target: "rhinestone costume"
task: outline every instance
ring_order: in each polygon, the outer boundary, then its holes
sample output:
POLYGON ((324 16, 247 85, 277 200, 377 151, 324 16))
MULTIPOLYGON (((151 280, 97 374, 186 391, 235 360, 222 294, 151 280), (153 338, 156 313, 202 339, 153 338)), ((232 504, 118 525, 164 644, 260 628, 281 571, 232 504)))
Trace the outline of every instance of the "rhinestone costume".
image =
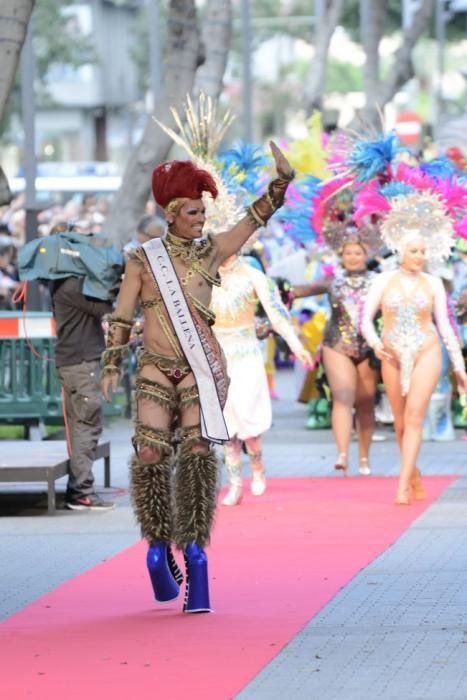
POLYGON ((372 320, 379 308, 382 312, 383 324, 382 341, 386 347, 400 362, 402 396, 409 392, 412 372, 418 356, 440 338, 446 347, 455 371, 464 371, 464 364, 460 343, 449 318, 447 298, 441 279, 425 273, 410 274, 411 284, 410 288, 404 287, 404 276, 407 280, 407 274, 401 271, 390 271, 377 276, 369 290, 363 313, 361 330, 371 348, 380 341, 372 320))
POLYGON ((224 415, 230 436, 237 435, 241 440, 257 436, 270 428, 272 419, 271 407, 261 347, 255 333, 255 311, 259 299, 275 331, 283 337, 293 352, 301 350, 302 346, 294 331, 289 313, 282 303, 277 288, 274 283, 261 272, 238 258, 233 265, 220 269, 222 284, 220 288, 214 288, 211 306, 216 315, 214 330, 227 359, 227 369, 231 382, 224 415))
POLYGON ((330 285, 328 292, 331 309, 331 316, 325 330, 323 345, 331 348, 338 352, 352 358, 355 362, 360 362, 367 358, 370 352, 370 348, 360 332, 360 315, 368 290, 374 274, 367 271, 355 273, 345 271, 337 275, 330 285))

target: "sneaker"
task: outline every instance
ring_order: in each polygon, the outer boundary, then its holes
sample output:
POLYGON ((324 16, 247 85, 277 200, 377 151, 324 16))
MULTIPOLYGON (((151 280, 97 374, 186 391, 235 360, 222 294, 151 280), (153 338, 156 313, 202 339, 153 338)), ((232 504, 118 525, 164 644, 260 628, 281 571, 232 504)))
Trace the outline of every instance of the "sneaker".
POLYGON ((88 510, 95 511, 105 511, 114 509, 117 505, 113 502, 109 502, 103 501, 96 493, 79 497, 72 497, 66 500, 65 505, 67 509, 82 511, 88 510))

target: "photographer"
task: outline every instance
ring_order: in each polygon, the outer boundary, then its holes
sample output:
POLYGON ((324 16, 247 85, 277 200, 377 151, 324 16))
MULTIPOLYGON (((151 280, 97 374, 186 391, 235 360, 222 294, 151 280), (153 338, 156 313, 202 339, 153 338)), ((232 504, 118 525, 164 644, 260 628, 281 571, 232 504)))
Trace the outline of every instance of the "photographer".
POLYGON ((95 449, 103 428, 103 416, 101 402, 100 373, 100 357, 105 348, 105 339, 101 321, 103 316, 111 312, 113 306, 110 302, 94 299, 83 294, 83 278, 71 276, 51 283, 51 293, 56 324, 56 362, 57 372, 64 391, 64 404, 71 442, 70 470, 65 501, 66 507, 73 510, 109 510, 115 507, 114 503, 103 501, 94 491, 94 478, 92 470, 95 449))

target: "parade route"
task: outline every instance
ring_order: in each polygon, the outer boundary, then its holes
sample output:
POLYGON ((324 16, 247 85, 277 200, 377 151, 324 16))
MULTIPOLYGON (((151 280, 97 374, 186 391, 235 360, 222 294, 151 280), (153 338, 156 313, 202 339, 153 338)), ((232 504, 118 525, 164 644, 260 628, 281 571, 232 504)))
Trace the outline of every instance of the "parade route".
POLYGON ((350 479, 332 473, 334 450, 330 431, 304 431, 305 407, 295 403, 292 372, 279 373, 279 400, 274 403, 274 427, 265 439, 265 458, 270 484, 263 499, 246 495, 241 506, 220 509, 209 556, 214 614, 187 618, 180 613, 181 601, 163 609, 154 606, 144 567, 144 546, 139 541, 129 502, 126 460, 131 426, 120 420, 108 427, 104 437, 112 441, 112 488, 101 492, 116 499, 119 507, 109 513, 75 513, 59 510, 55 518, 46 517, 44 493, 16 494, 7 486, 0 495, 0 537, 4 561, 0 603, 3 658, 6 670, 3 697, 10 700, 74 697, 67 684, 82 651, 83 668, 89 669, 91 684, 105 698, 155 697, 153 671, 163 669, 157 696, 177 700, 190 694, 195 698, 320 698, 324 700, 402 699, 429 700, 467 700, 467 456, 464 441, 423 444, 421 466, 427 478, 429 500, 406 508, 393 506, 397 469, 397 450, 391 429, 378 430, 387 440, 373 443, 373 477, 363 478, 356 475, 355 444, 350 479))

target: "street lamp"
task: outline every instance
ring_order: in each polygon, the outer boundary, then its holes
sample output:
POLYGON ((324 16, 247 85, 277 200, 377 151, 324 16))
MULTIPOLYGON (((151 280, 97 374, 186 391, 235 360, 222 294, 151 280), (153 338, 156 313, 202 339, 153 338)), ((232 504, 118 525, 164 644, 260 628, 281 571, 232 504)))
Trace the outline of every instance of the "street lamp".
MULTIPOLYGON (((32 30, 33 16, 30 17, 21 56, 21 88, 22 118, 24 134, 24 141, 23 164, 24 170, 26 203, 25 204, 25 223, 26 243, 37 237, 36 173, 37 169, 36 158, 35 119, 35 91, 34 87, 35 71, 35 62, 32 41, 32 30)), ((38 281, 29 282, 28 295, 28 308, 32 311, 37 311, 41 308, 38 281)))

